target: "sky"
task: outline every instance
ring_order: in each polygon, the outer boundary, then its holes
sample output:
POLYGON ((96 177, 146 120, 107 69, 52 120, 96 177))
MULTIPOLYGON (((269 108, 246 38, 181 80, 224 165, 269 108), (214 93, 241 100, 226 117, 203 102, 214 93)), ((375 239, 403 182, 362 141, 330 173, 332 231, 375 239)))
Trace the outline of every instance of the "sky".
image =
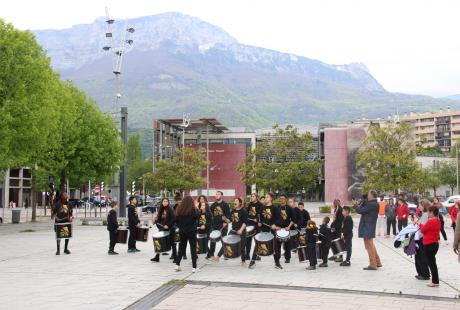
POLYGON ((70 27, 75 24, 90 23, 99 17, 105 15, 105 7, 109 7, 110 15, 119 18, 131 18, 173 11, 197 17, 222 28, 241 43, 295 54, 333 64, 360 62, 365 64, 373 75, 388 91, 441 97, 460 93, 460 1, 456 0, 271 0, 105 0, 38 0, 0 0, 0 17, 13 24, 20 29, 61 29, 70 27))

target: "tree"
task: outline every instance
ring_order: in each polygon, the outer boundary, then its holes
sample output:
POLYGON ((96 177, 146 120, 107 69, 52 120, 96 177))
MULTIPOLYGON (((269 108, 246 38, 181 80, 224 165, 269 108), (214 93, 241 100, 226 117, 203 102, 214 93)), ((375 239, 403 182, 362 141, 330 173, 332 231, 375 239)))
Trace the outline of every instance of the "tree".
POLYGON ((128 166, 129 168, 129 164, 135 161, 141 161, 143 157, 142 150, 140 142, 140 135, 138 134, 133 134, 129 137, 128 142, 128 144, 127 149, 128 147, 127 156, 128 166))
POLYGON ((250 151, 245 161, 238 168, 243 180, 246 184, 257 184, 258 189, 273 190, 278 190, 286 192, 292 192, 314 188, 318 180, 321 167, 321 161, 313 157, 315 149, 312 136, 308 132, 301 134, 291 125, 282 128, 277 125, 273 126, 274 132, 263 134, 255 149, 250 151))
POLYGON ((400 190, 412 190, 417 188, 417 176, 419 176, 420 169, 416 161, 415 147, 411 133, 411 125, 406 122, 398 123, 388 122, 384 126, 372 125, 369 128, 367 137, 363 141, 362 146, 357 155, 357 163, 365 169, 365 175, 364 190, 375 189, 381 192, 386 192, 391 191, 396 193, 400 190))
POLYGON ((451 189, 452 194, 453 194, 457 184, 456 166, 456 162, 441 162, 438 169, 440 180, 442 184, 448 185, 451 189))
POLYGON ((436 167, 430 167, 432 168, 428 168, 424 169, 425 174, 424 183, 426 183, 427 188, 433 189, 433 194, 435 198, 437 195, 437 188, 441 186, 442 185, 441 176, 438 168, 436 167))
MULTIPOLYGON (((127 190, 131 192, 131 185, 134 180, 137 184, 140 178, 141 178, 147 173, 152 171, 152 161, 150 160, 137 160, 132 162, 128 165, 127 182, 127 190)), ((145 188, 148 189, 152 189, 149 187, 145 188)))
POLYGON ((201 156, 194 148, 181 148, 176 153, 171 160, 161 160, 156 163, 154 172, 149 172, 144 175, 146 186, 157 191, 163 190, 172 191, 177 190, 181 191, 186 190, 195 190, 206 184, 206 179, 201 176, 202 171, 202 167, 206 165, 206 159, 201 156))

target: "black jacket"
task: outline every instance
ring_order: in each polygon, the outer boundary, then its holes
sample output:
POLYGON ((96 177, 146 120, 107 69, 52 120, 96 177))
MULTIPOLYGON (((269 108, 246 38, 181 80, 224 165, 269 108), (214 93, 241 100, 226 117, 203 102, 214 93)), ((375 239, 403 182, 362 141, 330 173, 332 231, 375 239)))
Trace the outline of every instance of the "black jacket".
POLYGON ((261 230, 264 232, 270 232, 271 230, 270 226, 274 224, 279 227, 281 226, 280 221, 279 207, 274 205, 270 205, 272 206, 262 206, 261 211, 261 224, 262 222, 261 230))
POLYGON ((224 215, 229 221, 230 219, 230 209, 228 204, 224 201, 217 202, 216 200, 211 206, 211 212, 213 216, 212 221, 212 225, 213 229, 221 229, 224 221, 223 219, 224 215))
POLYGON ((319 235, 318 239, 325 245, 329 245, 332 240, 332 235, 331 228, 329 228, 327 224, 321 224, 319 230, 319 235))
POLYGON ((177 216, 176 214, 176 224, 179 229, 180 233, 187 233, 197 231, 198 220, 199 220, 200 215, 200 211, 194 209, 191 215, 185 216, 177 216))
POLYGON ((295 221, 295 216, 294 211, 290 206, 286 205, 279 207, 280 219, 280 224, 282 228, 286 228, 290 223, 295 221))
POLYGON ((117 231, 118 227, 119 227, 117 219, 117 212, 113 209, 111 209, 108 214, 107 219, 107 230, 110 231, 117 231))
POLYGON ((257 203, 250 202, 247 206, 246 208, 248 215, 249 220, 248 225, 255 226, 255 225, 259 220, 259 219, 261 212, 262 204, 259 202, 255 202, 257 203))
POLYGON ((159 211, 158 213, 158 217, 155 222, 157 226, 160 231, 174 231, 175 229, 175 225, 174 227, 175 221, 175 214, 173 210, 173 207, 169 206, 165 208, 165 207, 161 206, 159 211), (163 226, 167 225, 169 229, 165 229, 163 226), (157 225, 160 224, 162 225, 157 225))
POLYGON ((318 230, 316 226, 312 227, 307 227, 306 232, 306 236, 307 246, 314 247, 316 246, 316 244, 318 236, 318 230))
POLYGON ((139 217, 138 216, 136 207, 130 204, 127 206, 128 212, 128 224, 130 228, 132 228, 136 226, 136 225, 140 223, 139 217))
POLYGON ((305 210, 301 210, 297 208, 296 210, 297 214, 296 219, 295 225, 296 224, 298 229, 306 227, 307 223, 311 218, 308 211, 304 209, 305 210))
POLYGON ((335 213, 335 219, 331 224, 331 229, 335 230, 333 231, 334 235, 339 236, 340 236, 342 228, 344 218, 342 212, 342 207, 340 206, 335 210, 334 215, 335 213))
POLYGON ((342 233, 344 236, 344 238, 349 238, 353 237, 353 225, 354 227, 353 221, 351 216, 346 216, 344 219, 343 224, 342 233))
POLYGON ((209 233, 212 227, 212 214, 210 211, 200 210, 200 214, 198 222, 198 227, 202 227, 200 226, 205 225, 205 229, 203 230, 200 228, 198 230, 199 233, 205 234, 209 233))

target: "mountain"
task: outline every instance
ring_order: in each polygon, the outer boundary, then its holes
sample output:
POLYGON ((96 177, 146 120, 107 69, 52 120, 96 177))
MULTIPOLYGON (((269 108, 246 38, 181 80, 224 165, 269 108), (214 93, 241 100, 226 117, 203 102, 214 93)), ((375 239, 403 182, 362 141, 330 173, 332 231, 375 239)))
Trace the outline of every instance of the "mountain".
MULTIPOLYGON (((124 56, 121 79, 121 92, 129 110, 129 127, 134 128, 151 128, 152 119, 163 117, 181 117, 183 112, 191 113, 192 117, 214 116, 222 120, 227 126, 268 127, 274 123, 310 123, 340 121, 365 117, 384 117, 398 110, 402 112, 435 110, 449 106, 453 108, 460 107, 459 101, 387 92, 373 77, 364 64, 356 63, 341 65, 332 65, 304 57, 252 46, 241 44, 222 29, 193 17, 174 12, 128 20, 128 25, 135 28, 133 49, 124 56)), ((69 29, 35 31, 36 37, 48 52, 54 66, 61 74, 63 79, 70 79, 97 101, 104 111, 114 110, 115 85, 112 70, 112 57, 104 51, 106 26, 105 19, 98 19, 91 24, 76 25, 69 29)), ((114 25, 114 35, 123 31, 126 23, 117 21, 114 25)))
POLYGON ((448 99, 453 100, 460 101, 460 94, 453 94, 455 95, 452 95, 448 96, 442 98, 444 99, 448 99))

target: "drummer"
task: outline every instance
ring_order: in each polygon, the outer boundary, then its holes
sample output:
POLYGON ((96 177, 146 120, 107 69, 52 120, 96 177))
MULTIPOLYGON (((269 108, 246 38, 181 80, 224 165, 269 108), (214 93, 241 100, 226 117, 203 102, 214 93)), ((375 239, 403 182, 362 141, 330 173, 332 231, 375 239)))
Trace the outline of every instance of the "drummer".
POLYGON ((306 228, 307 224, 307 222, 311 219, 308 211, 306 210, 305 209, 303 201, 298 203, 297 211, 297 215, 295 221, 295 227, 298 229, 306 228))
MULTIPOLYGON (((241 241, 240 245, 242 256, 241 254, 242 265, 245 264, 246 256, 244 255, 245 251, 246 243, 246 228, 248 221, 248 214, 246 210, 243 206, 243 200, 238 197, 234 199, 234 208, 231 213, 231 220, 232 228, 229 233, 229 235, 238 235, 241 237, 241 241)), ((221 257, 224 251, 222 246, 218 254, 218 258, 221 257)))
MULTIPOLYGON (((211 230, 212 226, 212 215, 210 207, 208 202, 206 196, 202 195, 200 195, 198 199, 198 203, 197 207, 198 207, 200 211, 200 215, 197 232, 199 234, 206 234, 208 241, 211 230)), ((208 252, 206 258, 206 259, 210 259, 211 258, 211 254, 208 247, 208 252)))
MULTIPOLYGON (((155 222, 159 231, 168 231, 169 235, 170 243, 174 245, 175 229, 175 213, 172 206, 170 206, 169 198, 162 198, 160 202, 160 207, 155 222)), ((175 262, 177 258, 176 248, 175 245, 172 249, 173 262, 175 262)), ((154 258, 151 259, 152 262, 160 262, 160 255, 161 254, 157 253, 154 258)))
POLYGON ((118 255, 118 253, 114 251, 114 250, 116 243, 116 238, 118 227, 119 227, 117 217, 117 213, 118 205, 116 201, 112 201, 110 205, 111 209, 108 214, 107 219, 107 229, 109 232, 109 236, 110 240, 108 254, 111 255, 118 255))
POLYGON ((140 250, 136 248, 136 228, 140 226, 140 222, 137 211, 136 207, 137 205, 137 200, 135 196, 130 196, 129 199, 129 203, 127 207, 128 220, 129 232, 128 249, 128 253, 133 253, 140 252, 140 250))
MULTIPOLYGON (((253 226, 256 232, 257 233, 259 229, 258 225, 257 225, 259 221, 261 208, 263 207, 262 203, 259 200, 258 194, 255 191, 251 196, 251 200, 247 206, 246 208, 248 215, 248 221, 247 226, 253 226)), ((253 237, 248 237, 246 241, 246 249, 245 253, 246 257, 245 256, 246 260, 250 260, 250 249, 251 251, 253 237)), ((260 256, 256 256, 256 260, 260 260, 260 256)))
MULTIPOLYGON (((294 224, 295 217, 293 208, 287 205, 288 198, 285 194, 281 194, 280 197, 281 204, 279 207, 280 218, 281 228, 285 229, 286 231, 290 231, 291 229, 295 229, 294 224)), ((285 258, 285 263, 290 263, 291 254, 290 243, 288 242, 284 242, 285 246, 285 250, 284 254, 285 258)), ((279 248, 278 253, 281 253, 281 248, 282 242, 275 238, 275 252, 277 248, 279 248)))
MULTIPOLYGON (((68 204, 68 197, 66 192, 62 192, 60 195, 60 199, 55 203, 51 214, 51 218, 55 220, 55 224, 60 223, 64 223, 71 222, 73 218, 73 212, 72 208, 68 204)), ((65 240, 65 245, 64 254, 72 254, 68 249, 69 240, 67 237, 65 240)), ((56 239, 57 248, 56 255, 60 255, 60 239, 56 239)), ((56 230, 56 224, 55 226, 55 232, 56 230)))
MULTIPOLYGON (((279 208, 272 204, 274 197, 273 193, 265 193, 265 205, 261 209, 261 221, 257 224, 262 232, 270 232, 275 236, 276 231, 280 229, 280 221, 279 208)), ((275 268, 282 269, 282 267, 279 262, 280 258, 280 248, 275 247, 275 253, 274 257, 275 263, 275 268)), ((254 248, 251 261, 249 265, 251 269, 255 266, 255 262, 257 255, 257 247, 254 248)))
MULTIPOLYGON (((222 199, 224 194, 220 191, 217 191, 215 196, 216 200, 211 206, 212 220, 212 230, 217 230, 221 231, 221 236, 223 237, 227 235, 228 231, 228 225, 230 222, 230 210, 229 205, 222 199)), ((213 258, 214 260, 218 260, 218 258, 214 256, 216 244, 215 242, 211 242, 209 253, 213 258)))

